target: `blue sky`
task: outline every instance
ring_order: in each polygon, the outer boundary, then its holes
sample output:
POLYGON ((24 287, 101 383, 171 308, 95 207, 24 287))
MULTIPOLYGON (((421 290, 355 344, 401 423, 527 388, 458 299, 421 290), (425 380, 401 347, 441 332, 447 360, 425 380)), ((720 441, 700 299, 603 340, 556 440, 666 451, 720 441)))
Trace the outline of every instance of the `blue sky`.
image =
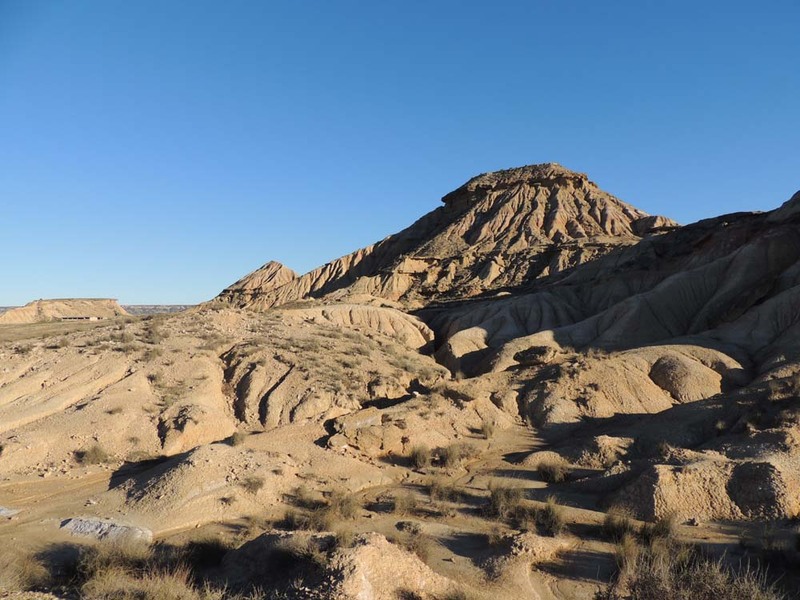
POLYGON ((605 190, 649 212, 665 214, 685 223, 724 212, 771 209, 800 188, 800 41, 798 0, 753 2, 621 1, 338 1, 0 0, 0 305, 17 305, 39 297, 113 296, 125 303, 191 303, 205 300, 271 258, 302 272, 399 230, 439 204, 439 198, 477 173, 551 160, 586 173, 605 190))

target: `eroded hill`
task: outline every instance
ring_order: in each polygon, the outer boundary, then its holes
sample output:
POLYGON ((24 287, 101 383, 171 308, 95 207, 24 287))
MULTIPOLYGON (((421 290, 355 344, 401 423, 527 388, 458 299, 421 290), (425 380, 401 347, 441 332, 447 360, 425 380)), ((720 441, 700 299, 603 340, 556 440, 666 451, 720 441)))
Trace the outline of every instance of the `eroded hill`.
MULTIPOLYGON (((713 578, 717 596, 774 598, 763 586, 774 579, 790 591, 797 581, 796 519, 800 511, 800 348, 796 342, 800 303, 800 193, 771 213, 739 213, 684 226, 642 212, 603 192, 582 175, 548 164, 480 175, 444 198, 444 205, 396 235, 301 276, 272 262, 228 288, 215 301, 180 314, 118 320, 83 329, 9 330, 0 345, 0 517, 0 539, 38 551, 55 542, 93 544, 95 538, 135 537, 157 554, 170 544, 185 548, 148 565, 189 562, 196 572, 180 584, 198 599, 203 585, 234 592, 285 598, 557 598, 630 597, 643 563, 636 557, 669 557, 713 578), (202 535, 225 541, 209 565, 192 553, 202 535), (734 577, 747 563, 769 565, 771 576, 751 583, 734 577)), ((132 589, 141 584, 141 561, 120 565, 117 579, 132 589)), ((80 583, 81 594, 96 598, 100 582, 80 583)))

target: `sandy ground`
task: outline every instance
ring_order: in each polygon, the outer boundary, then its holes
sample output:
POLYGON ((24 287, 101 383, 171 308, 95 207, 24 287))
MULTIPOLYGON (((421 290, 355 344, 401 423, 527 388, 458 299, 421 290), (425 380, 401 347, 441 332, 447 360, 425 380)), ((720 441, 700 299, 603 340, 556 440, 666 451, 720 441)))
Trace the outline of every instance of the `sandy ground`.
MULTIPOLYGON (((536 470, 536 458, 556 450, 567 457, 608 431, 608 422, 590 426, 572 438, 554 440, 503 411, 496 389, 508 384, 504 373, 477 380, 458 381, 414 348, 395 343, 392 328, 409 324, 380 318, 374 330, 365 329, 363 317, 351 328, 340 314, 335 324, 318 311, 259 315, 227 310, 150 319, 123 319, 112 322, 26 325, 0 327, 5 369, 0 386, 0 411, 21 425, 5 428, 0 444, 0 507, 13 512, 0 517, 0 547, 34 553, 62 544, 92 543, 92 539, 74 536, 61 527, 70 518, 96 518, 152 532, 155 543, 178 544, 214 535, 238 546, 274 528, 295 505, 301 487, 320 497, 338 490, 351 494, 359 503, 357 518, 338 524, 351 533, 377 532, 392 539, 408 520, 431 542, 425 561, 433 571, 474 591, 477 597, 561 599, 590 598, 615 575, 614 545, 601 533, 608 495, 592 481, 604 482, 604 468, 572 465, 570 481, 548 484, 536 470), (523 489, 527 506, 540 506, 552 494, 568 523, 565 534, 542 542, 555 550, 502 577, 490 577, 488 565, 503 553, 488 542, 496 534, 521 535, 508 525, 484 515, 490 488, 503 485, 523 489), (442 448, 464 443, 474 451, 457 466, 413 468, 406 456, 415 445, 442 448), (413 514, 399 514, 387 509, 387 500, 402 492, 418 500, 413 514), (458 498, 433 501, 427 488, 434 479, 458 488, 458 498), (106 454, 95 464, 77 459, 95 443, 106 454), (496 426, 488 437, 479 430, 488 421, 496 426)), ((709 519, 677 527, 679 537, 735 562, 748 556, 738 543, 743 536, 758 538, 760 525, 709 519)))

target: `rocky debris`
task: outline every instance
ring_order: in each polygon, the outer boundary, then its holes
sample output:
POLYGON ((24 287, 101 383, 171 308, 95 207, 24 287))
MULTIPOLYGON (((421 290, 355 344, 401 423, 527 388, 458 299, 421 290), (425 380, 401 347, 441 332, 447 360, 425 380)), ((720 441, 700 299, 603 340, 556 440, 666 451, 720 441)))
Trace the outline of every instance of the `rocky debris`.
POLYGON ((423 598, 438 597, 458 589, 456 584, 433 571, 415 555, 388 541, 383 535, 376 533, 357 534, 348 546, 337 546, 335 537, 329 533, 313 534, 298 532, 267 532, 226 555, 223 565, 227 580, 234 585, 248 583, 275 585, 287 577, 294 577, 306 591, 303 597, 324 599, 335 598, 343 600, 395 600, 403 593, 414 592, 423 598), (270 559, 287 552, 308 556, 324 556, 324 562, 308 566, 302 570, 297 570, 297 563, 286 573, 276 572, 270 559))
POLYGON ((541 366, 549 363, 554 359, 557 354, 557 350, 549 346, 534 346, 518 352, 514 355, 514 360, 522 366, 541 366))
POLYGON ((149 529, 113 520, 90 517, 77 517, 68 519, 62 522, 60 527, 76 536, 91 537, 96 539, 117 541, 128 540, 151 542, 154 534, 149 529))
POLYGON ((510 547, 508 553, 508 557, 522 559, 531 564, 539 563, 551 560, 556 557, 559 553, 570 547, 573 542, 565 538, 557 537, 545 537, 532 532, 524 532, 510 535, 510 547))
MULTIPOLYGON (((461 439, 474 436, 474 432, 480 430, 484 422, 491 422, 497 430, 508 429, 516 423, 512 417, 499 409, 486 397, 454 400, 454 396, 446 397, 441 392, 434 392, 428 395, 411 396, 403 401, 381 409, 370 407, 335 419, 331 425, 334 434, 326 442, 330 448, 350 447, 369 457, 386 456, 404 457, 414 446, 424 446, 430 448, 444 447, 461 439)), ((454 394, 453 390, 445 388, 444 394, 454 394)))
POLYGON ((624 437, 617 437, 605 435, 601 435, 592 438, 584 447, 578 446, 573 450, 573 462, 577 465, 583 467, 599 469, 607 469, 623 458, 634 441, 632 438, 624 437))
POLYGON ((752 461, 734 462, 711 458, 697 461, 684 465, 653 465, 620 493, 618 499, 621 503, 634 508, 639 518, 651 520, 673 515, 682 520, 695 519, 706 520, 725 519, 733 520, 750 519, 780 519, 791 518, 800 508, 800 502, 792 490, 797 489, 793 476, 774 464, 764 461, 752 461))
POLYGON ((416 556, 391 543, 382 535, 375 533, 358 535, 352 547, 338 549, 332 556, 327 568, 330 575, 326 585, 331 597, 347 600, 360 600, 366 598, 377 600, 394 600, 402 593, 412 591, 424 597, 445 595, 458 589, 455 583, 434 572, 416 556))
POLYGON ((0 506, 0 518, 10 518, 16 515, 21 512, 21 509, 12 509, 0 506))

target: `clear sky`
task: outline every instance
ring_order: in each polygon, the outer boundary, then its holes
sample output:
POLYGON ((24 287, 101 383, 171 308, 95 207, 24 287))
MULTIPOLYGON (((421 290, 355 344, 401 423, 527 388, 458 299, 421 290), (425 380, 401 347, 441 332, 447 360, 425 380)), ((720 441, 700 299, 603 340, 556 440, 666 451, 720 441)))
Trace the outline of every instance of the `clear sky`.
POLYGON ((439 205, 439 198, 477 173, 551 160, 586 173, 605 190, 649 212, 665 214, 684 223, 721 213, 775 208, 800 187, 800 1, 741 1, 453 0, 217 0, 0 0, 0 305, 21 304, 39 297, 112 296, 126 303, 192 303, 204 300, 271 258, 302 272, 393 233, 439 205))

